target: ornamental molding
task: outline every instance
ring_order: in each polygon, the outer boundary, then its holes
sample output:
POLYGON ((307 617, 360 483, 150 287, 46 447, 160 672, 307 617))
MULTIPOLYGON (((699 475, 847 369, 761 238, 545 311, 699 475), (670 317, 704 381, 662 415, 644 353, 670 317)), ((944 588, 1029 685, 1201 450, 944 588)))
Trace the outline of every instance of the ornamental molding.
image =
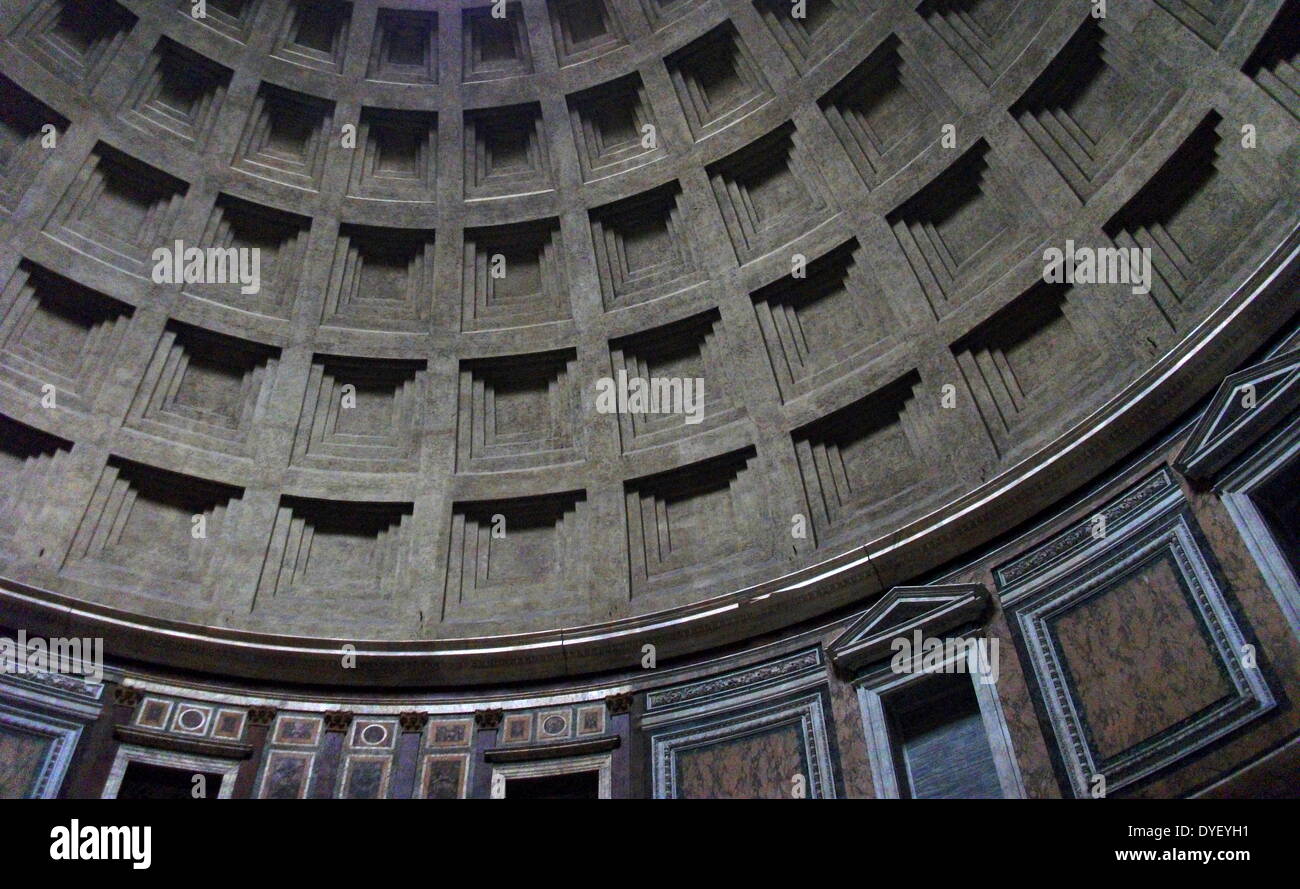
POLYGON ((241 760, 250 758, 254 750, 254 746, 244 743, 206 738, 189 738, 163 731, 133 726, 116 726, 113 733, 116 739, 125 743, 143 747, 153 748, 181 753, 220 758, 241 760))
POLYGON ((702 724, 695 720, 680 726, 663 726, 650 737, 654 799, 677 798, 681 790, 678 767, 681 754, 694 750, 708 748, 768 731, 793 728, 797 735, 806 769, 807 798, 833 798, 837 796, 825 715, 823 692, 815 691, 789 700, 780 701, 760 708, 718 716, 702 724))
POLYGON ((1053 571, 1084 553, 1092 547, 1166 507, 1172 500, 1182 499, 1182 492, 1173 473, 1168 467, 1162 466, 1084 518, 1077 521, 1025 553, 994 568, 993 573, 1000 600, 1005 604, 1014 599, 1016 589, 1042 575, 1053 571))
POLYGON ((1240 655, 1248 643, 1217 573, 1211 566, 1212 555, 1204 551, 1185 500, 1180 497, 1154 516, 1091 549, 1086 558, 1074 561, 1064 569, 1038 578, 1007 607, 1007 618, 1024 652, 1057 747, 1067 790, 1080 799, 1090 797, 1098 776, 1104 776, 1107 794, 1140 781, 1208 747, 1277 707, 1276 699, 1261 669, 1245 666, 1240 655), (1231 692, 1213 705, 1124 750, 1105 756, 1094 742, 1077 684, 1056 636, 1055 623, 1063 615, 1102 596, 1154 559, 1166 559, 1177 575, 1191 614, 1201 627, 1204 640, 1231 692))
POLYGON ((649 713, 748 691, 812 674, 824 679, 824 663, 820 649, 814 648, 781 658, 714 677, 650 692, 646 695, 646 711, 649 713))
POLYGON ((983 621, 990 609, 991 595, 982 584, 947 585, 894 587, 858 618, 827 647, 827 653, 837 669, 850 676, 865 667, 890 656, 895 638, 908 637, 918 630, 927 636, 935 637, 967 624, 983 621))
POLYGON ((1247 450, 1300 405, 1300 347, 1294 346, 1260 363, 1228 375, 1224 380, 1195 424, 1191 433, 1173 464, 1178 471, 1190 478, 1207 481, 1247 450))

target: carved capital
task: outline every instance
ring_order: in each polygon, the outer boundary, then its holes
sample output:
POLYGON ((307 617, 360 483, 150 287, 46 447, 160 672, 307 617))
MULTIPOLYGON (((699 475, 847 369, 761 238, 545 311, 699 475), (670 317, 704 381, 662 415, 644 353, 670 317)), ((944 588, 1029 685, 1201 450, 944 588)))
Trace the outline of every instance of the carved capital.
POLYGON ((504 713, 502 709, 487 709, 475 712, 474 717, 476 726, 480 729, 495 729, 499 728, 503 719, 504 713))
POLYGON ((270 707, 252 707, 248 712, 248 720, 250 725, 255 726, 269 726, 273 721, 277 712, 276 708, 270 707))
POLYGON ((350 711, 329 711, 324 714, 325 731, 330 732, 345 732, 349 727, 355 715, 350 711))
POLYGON ((428 714, 416 711, 409 711, 399 714, 399 724, 402 731, 410 733, 418 733, 423 731, 428 721, 428 714))
POLYGON ((114 701, 117 705, 132 709, 136 707, 143 698, 142 692, 138 689, 123 685, 118 685, 114 687, 114 701))
POLYGON ((617 715, 626 714, 630 712, 633 699, 633 694, 629 692, 607 696, 605 700, 606 707, 610 715, 617 715))

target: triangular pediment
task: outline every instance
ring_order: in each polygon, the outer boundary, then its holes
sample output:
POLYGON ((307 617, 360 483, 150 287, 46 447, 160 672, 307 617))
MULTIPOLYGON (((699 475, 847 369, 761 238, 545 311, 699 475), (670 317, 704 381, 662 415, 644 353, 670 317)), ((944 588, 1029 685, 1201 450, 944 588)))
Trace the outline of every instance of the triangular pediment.
POLYGON ((851 672, 890 655, 893 640, 919 629, 926 635, 934 636, 982 618, 991 602, 987 588, 979 584, 908 586, 894 587, 850 625, 827 649, 829 656, 838 668, 851 672))
POLYGON ((1300 404, 1300 348, 1294 347, 1263 362, 1236 372, 1226 377, 1195 425, 1173 466, 1190 478, 1210 478, 1249 447, 1300 404))

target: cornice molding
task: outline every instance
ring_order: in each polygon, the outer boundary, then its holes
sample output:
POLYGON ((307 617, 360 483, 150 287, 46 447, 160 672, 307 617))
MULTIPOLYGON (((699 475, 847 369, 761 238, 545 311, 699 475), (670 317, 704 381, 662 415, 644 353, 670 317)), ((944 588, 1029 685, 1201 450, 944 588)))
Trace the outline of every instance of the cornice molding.
POLYGON ((493 748, 484 751, 484 759, 488 762, 516 762, 544 760, 601 753, 618 748, 621 743, 621 737, 616 735, 583 740, 523 747, 493 748))
POLYGON ((251 757, 254 750, 252 745, 237 742, 185 737, 157 730, 130 726, 116 726, 114 730, 114 738, 125 743, 183 753, 242 760, 251 757))

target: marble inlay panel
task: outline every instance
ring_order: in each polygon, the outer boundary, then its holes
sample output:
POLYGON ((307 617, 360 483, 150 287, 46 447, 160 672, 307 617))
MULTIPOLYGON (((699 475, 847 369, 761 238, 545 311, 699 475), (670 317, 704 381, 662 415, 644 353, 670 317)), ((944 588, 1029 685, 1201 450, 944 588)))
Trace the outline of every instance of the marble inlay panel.
POLYGON ((308 788, 316 754, 277 750, 270 753, 263 777, 260 798, 267 799, 297 799, 304 798, 308 788))
POLYGON ((686 715, 678 722, 655 724, 650 740, 655 798, 687 798, 692 797, 835 798, 838 794, 827 721, 828 701, 824 690, 805 690, 797 695, 777 694, 751 705, 701 717, 686 715))
POLYGON ((1175 565, 1166 554, 1144 564, 1105 593, 1086 602, 1052 622, 1063 660, 1071 675, 1094 745, 1103 756, 1110 758, 1193 716, 1233 693, 1184 596, 1175 565))
MULTIPOLYGON (((1078 797, 1108 794, 1141 782, 1170 765, 1196 757, 1223 738, 1274 709, 1277 703, 1250 627, 1241 623, 1234 595, 1198 528, 1181 489, 1172 483, 1140 506, 1116 515, 1114 509, 1150 485, 1136 485, 1094 515, 1113 518, 1104 534, 1080 533, 1080 522, 995 573, 1021 653, 1031 667, 1035 687, 1056 743, 1063 787, 1078 797), (1009 586, 1005 581, 1018 565, 1036 566, 1009 586)), ((1151 478, 1169 480, 1166 469, 1151 478)))
POLYGON ((15 799, 28 798, 37 784, 50 747, 53 742, 53 738, 27 731, 15 726, 3 725, 0 729, 0 799, 15 799))
POLYGON ((422 799, 450 799, 463 798, 465 794, 468 769, 468 756, 464 754, 446 754, 424 756, 418 790, 422 799))
POLYGON ((753 734, 682 752, 677 761, 678 779, 677 798, 699 799, 716 798, 755 798, 770 799, 791 798, 797 776, 806 776, 807 770, 797 724, 791 723, 753 734))

